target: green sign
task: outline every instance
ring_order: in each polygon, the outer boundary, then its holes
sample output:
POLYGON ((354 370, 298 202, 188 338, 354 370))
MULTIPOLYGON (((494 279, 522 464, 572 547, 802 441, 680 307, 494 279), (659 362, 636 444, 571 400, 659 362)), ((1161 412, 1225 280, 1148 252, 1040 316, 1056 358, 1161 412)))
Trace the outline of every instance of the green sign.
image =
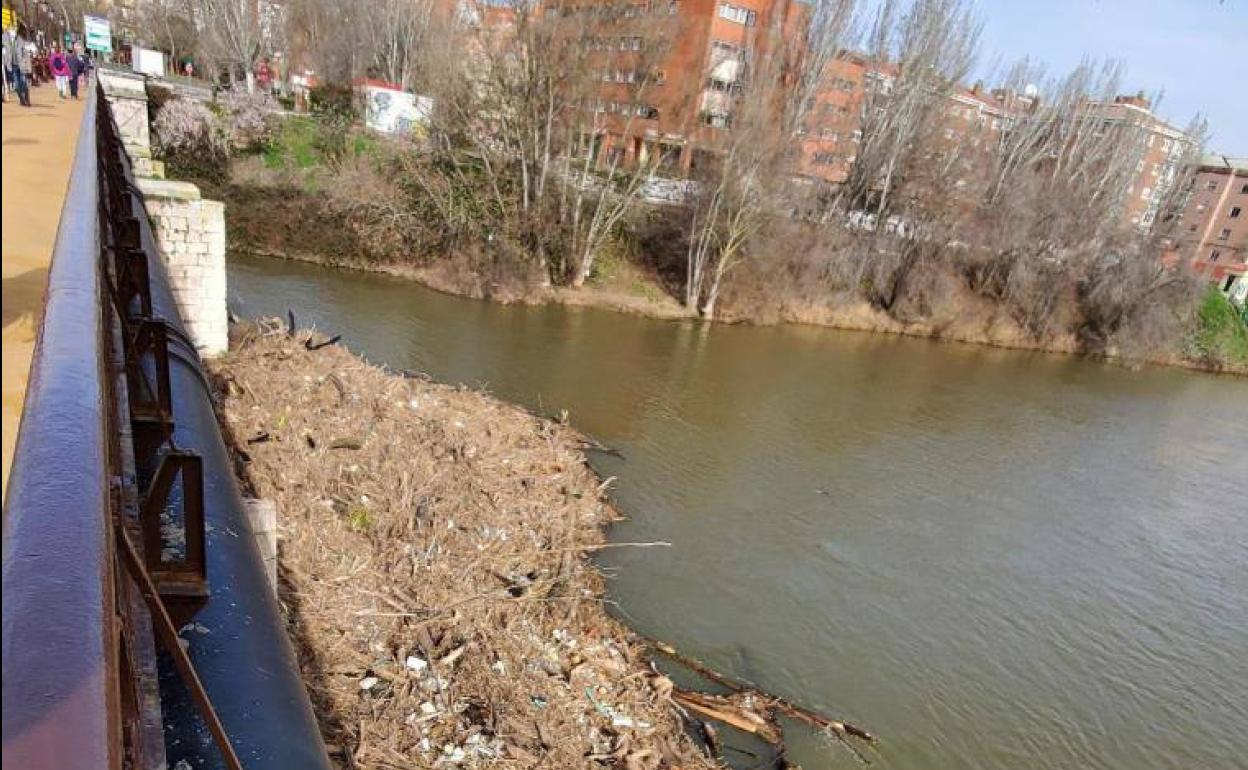
POLYGON ((86 47, 91 50, 106 52, 112 52, 110 23, 107 18, 84 15, 84 28, 86 40, 86 47))

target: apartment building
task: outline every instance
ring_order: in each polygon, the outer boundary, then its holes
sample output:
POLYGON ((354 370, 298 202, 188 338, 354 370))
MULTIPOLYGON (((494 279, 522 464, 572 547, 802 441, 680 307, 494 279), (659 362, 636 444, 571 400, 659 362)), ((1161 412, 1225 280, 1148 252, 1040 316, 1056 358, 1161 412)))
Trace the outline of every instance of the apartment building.
POLYGON ((1131 96, 1117 96, 1113 103, 1102 105, 1102 118, 1112 124, 1125 125, 1133 130, 1124 133, 1128 140, 1140 143, 1137 152, 1139 156, 1133 180, 1130 184, 1123 200, 1123 220, 1142 229, 1147 229, 1154 223, 1161 204, 1173 185, 1187 150, 1188 139, 1183 132, 1171 126, 1153 113, 1148 99, 1141 93, 1131 96))
POLYGON ((1203 155, 1195 175, 1190 196, 1181 219, 1177 247, 1180 259, 1187 261, 1200 273, 1217 282, 1224 291, 1229 291, 1248 271, 1248 158, 1233 158, 1216 154, 1203 155))
POLYGON ((798 174, 830 183, 842 183, 848 176, 849 170, 857 155, 857 148, 862 138, 861 119, 866 90, 870 82, 869 78, 891 78, 892 73, 869 64, 866 58, 857 54, 845 52, 830 63, 824 86, 818 90, 808 113, 799 155, 798 174))
POLYGON ((652 0, 645 3, 630 4, 581 2, 559 5, 558 14, 576 14, 604 8, 624 9, 591 42, 597 50, 592 63, 602 80, 590 107, 599 114, 591 149, 604 162, 653 163, 664 173, 683 175, 696 170, 714 151, 719 135, 733 120, 733 104, 750 69, 776 40, 798 32, 806 7, 793 0, 652 0))

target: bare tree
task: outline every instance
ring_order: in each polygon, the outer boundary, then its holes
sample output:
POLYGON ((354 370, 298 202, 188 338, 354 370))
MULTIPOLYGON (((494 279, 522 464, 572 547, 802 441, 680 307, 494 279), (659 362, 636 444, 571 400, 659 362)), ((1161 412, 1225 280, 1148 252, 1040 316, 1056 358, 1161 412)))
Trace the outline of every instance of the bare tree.
POLYGON ((860 141, 843 190, 843 199, 849 210, 873 210, 880 221, 887 216, 894 192, 905 181, 898 177, 912 160, 925 150, 920 138, 925 129, 940 122, 951 92, 965 79, 976 57, 981 26, 964 0, 914 0, 899 19, 898 0, 882 0, 869 34, 868 82, 862 108, 860 141))
POLYGON ((581 285, 589 276, 601 246, 634 203, 654 161, 602 152, 604 136, 629 136, 648 110, 646 95, 673 29, 671 18, 623 2, 542 6, 528 0, 510 5, 504 23, 486 24, 472 14, 429 42, 425 77, 437 105, 429 136, 435 159, 428 172, 418 176, 425 193, 440 203, 452 223, 466 211, 491 211, 495 225, 484 235, 493 249, 515 246, 531 256, 548 280, 581 285), (473 196, 465 207, 464 194, 473 196))
POLYGON ((132 23, 139 39, 146 44, 165 50, 175 63, 182 57, 195 54, 198 43, 198 36, 193 21, 193 11, 189 0, 147 0, 136 8, 132 23))
POLYGON ((230 66, 231 80, 235 75, 235 68, 241 66, 244 71, 248 91, 254 91, 255 85, 254 65, 262 49, 262 27, 258 3, 254 0, 187 0, 193 13, 195 23, 200 32, 202 44, 211 57, 230 66))
POLYGON ((418 53, 417 49, 425 39, 430 26, 431 0, 358 0, 357 16, 361 21, 362 45, 368 68, 375 71, 380 77, 405 89, 413 88, 418 53))
POLYGON ((827 82, 832 63, 843 47, 854 16, 854 0, 825 0, 797 13, 809 14, 799 19, 780 17, 768 18, 734 67, 713 59, 711 78, 722 72, 732 77, 724 93, 711 103, 707 118, 719 127, 709 149, 715 155, 709 170, 701 172, 690 218, 684 301, 688 309, 712 318, 726 277, 747 254, 749 243, 769 217, 781 212, 792 159, 816 91, 827 82), (801 34, 791 32, 797 24, 801 34))

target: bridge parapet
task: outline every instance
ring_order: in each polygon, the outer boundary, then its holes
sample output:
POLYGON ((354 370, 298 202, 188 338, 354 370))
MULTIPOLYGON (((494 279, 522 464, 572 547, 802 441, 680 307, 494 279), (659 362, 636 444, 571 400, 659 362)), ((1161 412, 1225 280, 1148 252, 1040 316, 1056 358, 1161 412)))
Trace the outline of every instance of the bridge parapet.
POLYGON ((51 265, 46 308, 39 332, 5 506, 2 559, 3 762, 24 770, 157 770, 186 763, 200 770, 328 770, 329 764, 293 651, 253 537, 213 409, 209 385, 182 321, 131 164, 101 89, 89 95, 51 265), (184 638, 178 628, 190 618, 212 636, 184 638), (154 641, 166 652, 158 664, 154 641))

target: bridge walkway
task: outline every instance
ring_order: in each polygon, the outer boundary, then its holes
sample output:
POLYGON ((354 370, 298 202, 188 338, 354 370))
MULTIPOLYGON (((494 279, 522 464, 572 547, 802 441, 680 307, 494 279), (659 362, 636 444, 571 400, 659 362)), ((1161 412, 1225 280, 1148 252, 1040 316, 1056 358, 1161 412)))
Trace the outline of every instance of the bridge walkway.
POLYGON ((3 105, 0 120, 3 138, 2 149, 3 381, 3 465, 0 493, 6 488, 23 405, 36 332, 42 313, 49 266, 80 127, 87 88, 81 89, 82 101, 60 100, 52 83, 31 89, 31 108, 19 107, 15 95, 3 105))

